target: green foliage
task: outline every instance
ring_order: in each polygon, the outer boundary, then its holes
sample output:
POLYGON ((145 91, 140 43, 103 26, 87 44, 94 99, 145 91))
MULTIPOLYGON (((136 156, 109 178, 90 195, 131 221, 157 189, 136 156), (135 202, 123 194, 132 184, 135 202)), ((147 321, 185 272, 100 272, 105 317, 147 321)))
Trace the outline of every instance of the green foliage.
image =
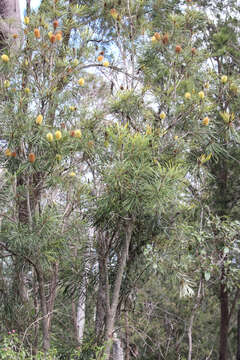
POLYGON ((10 331, 7 336, 5 336, 2 342, 1 346, 1 350, 0 359, 24 360, 33 360, 31 359, 41 360, 45 359, 46 360, 53 360, 57 359, 56 354, 57 356, 57 351, 52 349, 46 357, 42 352, 38 352, 37 356, 32 356, 23 346, 22 342, 19 338, 15 330, 10 331))
POLYGON ((229 324, 229 351, 233 352, 237 327, 234 305, 238 300, 239 266, 239 115, 239 9, 234 1, 190 2, 176 0, 98 1, 41 1, 39 11, 32 11, 20 35, 21 47, 13 49, 15 39, 9 37, 2 52, 9 57, 9 61, 0 60, 0 124, 1 142, 0 165, 0 218, 1 256, 0 261, 1 321, 17 331, 6 337, 1 326, 3 347, 0 358, 31 359, 33 343, 37 358, 101 359, 111 335, 105 334, 108 312, 115 293, 121 261, 126 255, 120 286, 115 322, 118 337, 124 338, 129 329, 130 342, 139 346, 139 358, 150 360, 160 356, 168 359, 189 358, 188 327, 194 313, 192 359, 218 357, 217 345, 220 322, 218 304, 220 286, 224 287, 233 310, 229 324), (77 338, 76 311, 80 301, 84 301, 86 320, 83 343, 77 338), (128 223, 133 226, 129 248, 123 248, 128 223), (42 326, 47 318, 48 322, 50 350, 42 326), (62 30, 62 40, 56 41, 50 34, 62 30), (39 114, 43 116, 42 122, 35 123, 39 114), (40 39, 34 32, 34 28, 40 30, 40 39))

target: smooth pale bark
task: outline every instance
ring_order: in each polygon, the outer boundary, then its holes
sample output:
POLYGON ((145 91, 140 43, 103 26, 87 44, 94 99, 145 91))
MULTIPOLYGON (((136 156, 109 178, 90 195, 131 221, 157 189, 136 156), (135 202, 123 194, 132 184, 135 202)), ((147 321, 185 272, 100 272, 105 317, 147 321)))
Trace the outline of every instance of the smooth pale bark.
POLYGON ((116 360, 124 360, 124 352, 122 346, 121 341, 115 334, 113 341, 113 359, 116 360))
POLYGON ((190 318, 188 332, 189 347, 188 354, 188 360, 192 360, 192 330, 193 324, 197 309, 200 304, 201 298, 202 280, 200 280, 197 297, 196 301, 193 308, 192 314, 190 318))
POLYGON ((76 314, 76 330, 77 340, 80 346, 82 344, 84 332, 85 322, 85 317, 86 297, 86 280, 84 277, 83 283, 81 287, 81 293, 82 293, 78 300, 76 314))

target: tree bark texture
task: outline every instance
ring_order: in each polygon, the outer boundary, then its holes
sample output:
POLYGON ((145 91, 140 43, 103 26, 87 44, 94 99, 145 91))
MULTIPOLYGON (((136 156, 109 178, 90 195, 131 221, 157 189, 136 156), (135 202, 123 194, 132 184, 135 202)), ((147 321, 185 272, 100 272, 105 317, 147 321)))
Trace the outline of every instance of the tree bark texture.
POLYGON ((108 310, 109 304, 108 275, 107 277, 108 268, 107 270, 106 240, 101 232, 98 232, 97 236, 98 240, 98 265, 99 269, 98 288, 97 298, 96 311, 95 330, 98 342, 100 343, 104 335, 106 316, 108 310))
POLYGON ((129 335, 129 325, 128 316, 128 312, 129 311, 125 310, 125 339, 126 343, 125 352, 125 360, 130 360, 130 352, 129 335))
POLYGON ((200 304, 201 299, 202 281, 201 279, 199 284, 197 298, 193 308, 189 323, 188 334, 189 349, 188 352, 188 360, 192 360, 192 331, 194 320, 196 313, 197 310, 200 304))
POLYGON ((45 355, 46 355, 50 347, 50 339, 49 328, 49 324, 48 315, 49 317, 47 306, 46 296, 44 286, 44 281, 42 269, 38 268, 37 275, 38 280, 39 288, 40 301, 43 319, 42 320, 43 341, 43 350, 45 355))
POLYGON ((114 336, 113 343, 113 360, 124 360, 124 354, 122 346, 121 341, 117 336, 114 336))
POLYGON ((86 280, 85 275, 81 287, 81 293, 79 297, 77 305, 76 318, 76 331, 78 344, 81 345, 83 340, 84 331, 85 323, 85 317, 86 297, 86 280))
POLYGON ((238 308, 237 317, 237 351, 236 360, 240 360, 240 307, 238 308))
POLYGON ((121 252, 119 256, 117 271, 116 276, 113 287, 111 306, 107 314, 106 321, 105 337, 106 343, 105 354, 106 360, 110 360, 110 355, 112 344, 114 327, 116 315, 117 308, 119 300, 119 296, 122 283, 123 276, 127 260, 128 252, 131 239, 134 225, 133 220, 127 225, 126 230, 125 237, 121 252))
POLYGON ((219 360, 227 360, 227 341, 228 337, 229 319, 229 308, 228 291, 224 282, 223 282, 225 275, 224 270, 224 266, 222 269, 222 274, 220 286, 220 317, 221 315, 220 324, 220 333, 219 354, 219 360))

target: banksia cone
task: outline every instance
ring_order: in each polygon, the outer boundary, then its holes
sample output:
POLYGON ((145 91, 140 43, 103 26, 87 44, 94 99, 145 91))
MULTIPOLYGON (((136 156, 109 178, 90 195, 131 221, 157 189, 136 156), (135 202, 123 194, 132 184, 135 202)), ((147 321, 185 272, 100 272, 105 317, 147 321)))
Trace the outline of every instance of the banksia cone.
POLYGON ((187 99, 187 100, 191 99, 191 93, 190 92, 186 92, 185 95, 185 99, 187 99))
POLYGON ((84 82, 85 82, 83 78, 81 78, 78 80, 78 84, 81 86, 84 86, 84 82))
POLYGON ((35 121, 37 125, 41 125, 43 120, 43 117, 40 113, 40 115, 38 115, 35 121))
POLYGON ((175 50, 176 53, 180 53, 182 51, 182 47, 180 45, 176 45, 175 50))
POLYGON ((166 114, 162 111, 159 116, 161 120, 164 120, 166 118, 166 114))
POLYGON ((34 153, 30 153, 28 157, 30 163, 34 163, 36 159, 36 157, 34 153))
POLYGON ((169 41, 169 37, 167 33, 162 36, 162 41, 164 45, 167 45, 169 41))
POLYGON ((28 25, 30 21, 29 17, 25 16, 24 19, 24 24, 27 25, 28 25))
POLYGON ((58 20, 54 20, 53 22, 53 26, 55 30, 59 25, 59 24, 58 20))
POLYGON ((81 138, 82 134, 80 129, 76 129, 74 132, 74 136, 78 138, 81 138))
POLYGON ((224 74, 221 78, 221 81, 222 83, 226 83, 228 81, 228 77, 225 75, 224 74))
POLYGON ((60 32, 59 31, 56 35, 56 39, 57 41, 61 41, 62 39, 62 33, 60 32))
POLYGON ((34 34, 36 38, 40 38, 40 33, 39 29, 35 28, 34 30, 34 34))
POLYGON ((47 140, 50 142, 54 141, 53 140, 53 136, 52 133, 48 133, 46 136, 47 140))
POLYGON ((62 137, 62 135, 61 130, 60 132, 59 130, 55 132, 55 134, 56 140, 60 140, 62 137))
POLYGON ((50 41, 51 43, 55 43, 56 39, 56 37, 53 33, 50 37, 50 41))
POLYGON ((9 62, 9 58, 8 55, 4 54, 1 56, 2 61, 5 62, 9 62))
POLYGON ((197 50, 196 49, 194 46, 191 50, 192 55, 196 55, 197 50))
POLYGON ((206 126, 209 124, 209 118, 208 117, 204 117, 203 121, 202 119, 202 124, 206 126))
POLYGON ((113 7, 110 11, 111 16, 115 19, 118 17, 118 13, 116 9, 114 8, 113 7))
POLYGON ((9 156, 7 157, 11 156, 12 153, 10 149, 6 149, 5 152, 5 156, 9 156))
POLYGON ((62 157, 60 154, 56 154, 56 160, 61 161, 62 157))

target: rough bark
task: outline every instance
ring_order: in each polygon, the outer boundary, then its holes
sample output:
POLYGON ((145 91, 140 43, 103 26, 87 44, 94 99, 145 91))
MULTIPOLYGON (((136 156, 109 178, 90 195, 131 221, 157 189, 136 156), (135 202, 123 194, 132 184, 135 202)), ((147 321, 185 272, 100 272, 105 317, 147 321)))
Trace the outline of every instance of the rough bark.
POLYGON ((129 335, 129 325, 128 316, 128 312, 126 309, 125 316, 125 339, 126 343, 125 354, 125 360, 130 360, 130 352, 129 335))
MULTIPOLYGON (((35 272, 34 268, 32 268, 33 276, 33 283, 32 281, 33 287, 33 296, 34 304, 35 314, 38 314, 39 312, 40 307, 38 295, 38 284, 36 276, 36 272, 35 272)), ((38 320, 35 324, 34 329, 34 333, 33 348, 32 353, 33 351, 33 356, 37 355, 38 350, 39 332, 39 324, 38 320)))
POLYGON ((110 309, 107 314, 106 323, 105 335, 106 345, 105 354, 106 360, 110 360, 110 354, 112 345, 113 335, 114 326, 115 322, 117 307, 118 306, 120 290, 127 259, 129 247, 132 235, 133 227, 133 221, 127 225, 125 237, 124 242, 121 253, 119 257, 117 272, 113 287, 112 300, 111 304, 110 309))
POLYGON ((31 0, 26 0, 26 10, 27 16, 29 16, 31 11, 31 0))
POLYGON ((29 300, 29 298, 26 285, 25 284, 25 274, 22 268, 19 272, 18 270, 18 281, 19 279, 18 286, 19 294, 21 299, 24 304, 28 304, 29 300))
POLYGON ((237 349, 236 360, 240 360, 240 307, 238 308, 237 317, 237 349))
POLYGON ((22 174, 17 177, 17 202, 19 222, 23 224, 29 224, 29 220, 33 217, 38 206, 41 198, 41 173, 36 173, 31 176, 27 176, 22 174))
POLYGON ((39 287, 39 291, 40 301, 43 319, 42 320, 43 341, 43 350, 45 355, 46 355, 50 347, 49 325, 49 321, 48 318, 49 314, 48 313, 46 297, 44 286, 44 279, 42 270, 38 267, 37 275, 39 287))
POLYGON ((220 286, 220 309, 221 313, 220 328, 220 333, 219 354, 219 360, 227 360, 227 341, 228 337, 229 319, 229 307, 228 294, 228 290, 226 289, 226 285, 223 280, 224 280, 225 275, 224 270, 224 266, 222 269, 221 283, 220 286))
POLYGON ((57 263, 56 262, 53 266, 53 271, 50 288, 50 292, 48 301, 47 305, 48 313, 48 326, 50 332, 52 316, 54 308, 55 301, 57 292, 58 276, 59 272, 59 264, 57 263))
MULTIPOLYGON (((219 349, 219 360, 227 360, 228 356, 228 350, 227 350, 229 322, 230 317, 229 310, 229 293, 226 285, 227 275, 225 272, 225 268, 224 264, 228 257, 224 257, 221 249, 219 254, 223 260, 221 267, 221 275, 219 289, 220 313, 220 326, 219 349)), ((228 168, 226 160, 222 159, 222 161, 214 165, 213 172, 216 178, 217 190, 214 195, 214 205, 217 216, 222 219, 226 216, 228 216, 228 185, 228 168)), ((216 232, 216 237, 218 240, 218 232, 216 232)), ((222 242, 221 247, 225 244, 222 242)))
POLYGON ((107 311, 109 310, 109 294, 107 269, 106 246, 106 239, 100 231, 97 235, 98 241, 98 268, 99 266, 98 290, 97 297, 96 312, 95 329, 97 340, 100 343, 104 335, 105 326, 106 318, 107 311))
MULTIPOLYGON (((64 39, 63 41, 65 46, 67 46, 69 42, 72 29, 71 27, 70 27, 66 29, 64 35, 64 39)), ((68 19, 69 23, 71 23, 73 17, 71 7, 76 4, 77 4, 77 1, 75 0, 69 0, 69 4, 68 19)))

